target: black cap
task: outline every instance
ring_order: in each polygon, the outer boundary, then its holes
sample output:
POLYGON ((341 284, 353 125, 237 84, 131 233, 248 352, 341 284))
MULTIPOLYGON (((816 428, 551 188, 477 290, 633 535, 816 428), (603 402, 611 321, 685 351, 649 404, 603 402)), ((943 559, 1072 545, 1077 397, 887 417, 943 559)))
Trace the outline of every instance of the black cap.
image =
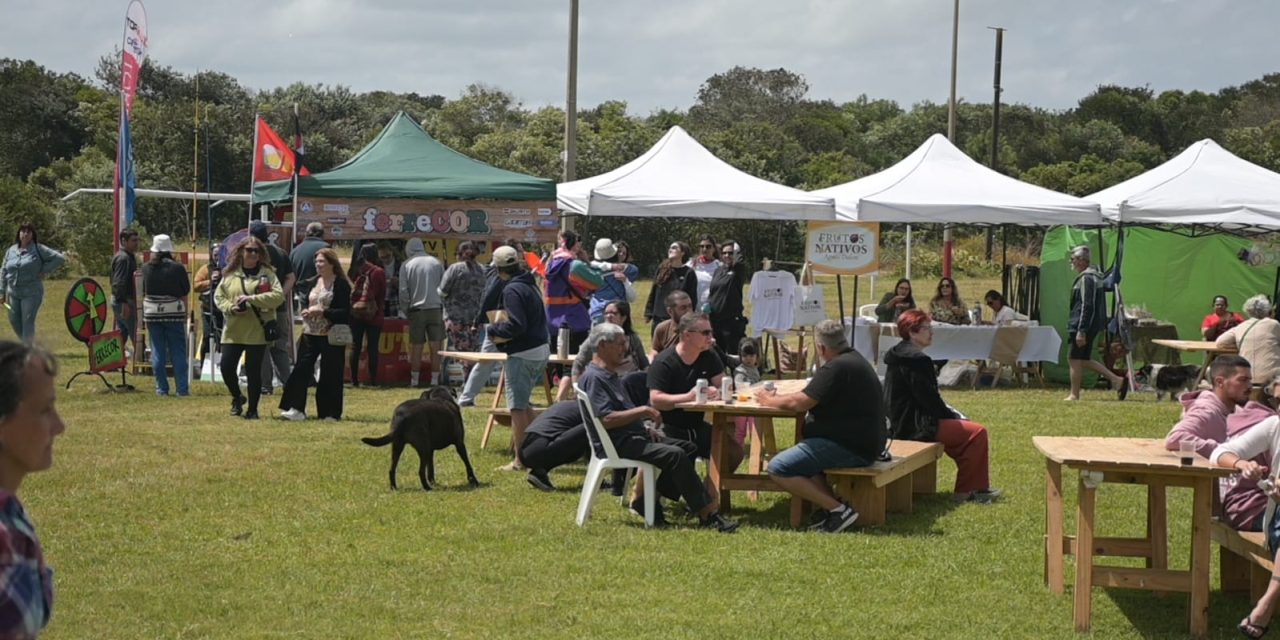
POLYGON ((264 242, 268 242, 268 235, 266 223, 256 220, 249 224, 249 233, 254 237, 264 242))

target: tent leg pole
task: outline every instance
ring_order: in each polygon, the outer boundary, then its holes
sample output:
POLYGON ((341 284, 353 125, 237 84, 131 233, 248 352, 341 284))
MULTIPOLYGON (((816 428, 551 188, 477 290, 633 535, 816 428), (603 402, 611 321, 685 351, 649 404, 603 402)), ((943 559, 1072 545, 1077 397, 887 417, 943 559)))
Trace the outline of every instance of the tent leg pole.
POLYGON ((845 314, 844 313, 844 304, 843 293, 842 276, 837 273, 836 279, 838 303, 839 313, 838 317, 842 327, 843 326, 845 314))
POLYGON ((1007 225, 1001 225, 1002 262, 1001 274, 1002 274, 1002 285, 1001 295, 1008 301, 1008 286, 1009 282, 1007 254, 1007 225))

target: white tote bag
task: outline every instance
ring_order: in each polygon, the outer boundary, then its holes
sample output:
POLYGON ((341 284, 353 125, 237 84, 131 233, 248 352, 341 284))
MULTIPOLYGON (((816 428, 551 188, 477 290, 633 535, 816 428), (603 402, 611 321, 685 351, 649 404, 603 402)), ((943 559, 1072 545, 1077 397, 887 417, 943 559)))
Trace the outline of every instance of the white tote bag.
POLYGON ((795 309, 793 319, 792 328, 813 327, 819 322, 827 318, 824 295, 822 287, 816 284, 813 272, 807 262, 802 268, 795 293, 794 298, 795 309))

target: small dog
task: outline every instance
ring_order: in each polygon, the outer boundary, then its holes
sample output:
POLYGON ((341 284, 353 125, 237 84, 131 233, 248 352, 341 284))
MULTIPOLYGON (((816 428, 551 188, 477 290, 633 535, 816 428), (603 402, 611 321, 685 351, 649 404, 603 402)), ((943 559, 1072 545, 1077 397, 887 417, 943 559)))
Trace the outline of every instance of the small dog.
POLYGON ((424 490, 430 491, 435 483, 434 462, 434 451, 454 445, 466 468, 469 485, 475 487, 480 485, 466 451, 464 426, 460 409, 450 389, 444 386, 435 386, 423 392, 420 398, 406 401, 396 407, 391 423, 391 431, 382 437, 374 438, 361 438, 364 443, 376 447, 392 444, 391 466, 389 474, 391 489, 397 489, 396 472, 399 460, 406 444, 414 447, 420 458, 419 477, 424 490))
POLYGON ((1165 394, 1169 394, 1170 400, 1177 401, 1182 392, 1190 391, 1194 389, 1200 369, 1198 365, 1177 365, 1155 364, 1142 367, 1139 372, 1145 374, 1150 384, 1156 389, 1158 401, 1163 399, 1165 394))

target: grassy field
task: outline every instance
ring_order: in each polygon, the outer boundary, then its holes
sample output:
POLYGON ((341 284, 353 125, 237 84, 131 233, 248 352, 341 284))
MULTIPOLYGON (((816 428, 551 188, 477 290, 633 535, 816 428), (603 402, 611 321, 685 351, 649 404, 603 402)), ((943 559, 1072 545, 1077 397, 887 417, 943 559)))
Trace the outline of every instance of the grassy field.
MULTIPOLYGON (((1143 395, 1119 404, 1109 392, 1086 391, 1083 403, 1063 404, 1063 389, 946 392, 947 399, 991 430, 993 481, 1007 496, 994 506, 954 505, 946 495, 919 500, 915 514, 891 516, 887 525, 835 536, 790 531, 782 495, 768 494, 755 503, 734 499, 743 529, 733 537, 697 530, 677 518, 675 527, 651 532, 613 501, 600 499, 585 529, 573 522, 583 468, 574 465, 551 474, 560 490, 545 494, 529 488, 522 475, 493 471, 508 459, 499 446, 479 449, 482 410, 465 410, 470 450, 483 486, 468 491, 463 470, 452 450, 437 455, 438 492, 416 489, 414 454, 401 466, 401 491, 387 488, 388 450, 366 447, 358 437, 385 433, 391 406, 416 394, 406 389, 348 390, 343 423, 246 421, 227 417, 228 399, 222 386, 196 382, 192 399, 156 398, 149 379, 135 379, 139 392, 110 395, 96 380, 81 380, 58 398, 69 431, 57 442, 55 469, 30 478, 22 490, 56 574, 56 608, 47 638, 297 638, 820 637, 1073 638, 1071 595, 1051 596, 1042 583, 1043 463, 1030 443, 1033 434, 1161 437, 1178 416, 1176 405, 1143 395)), ((1094 638, 1185 637, 1186 596, 1096 589, 1094 638)), ((1143 491, 1108 484, 1101 493, 1098 536, 1136 535, 1143 531, 1143 491)), ((85 351, 63 329, 60 302, 69 282, 53 282, 41 316, 40 339, 62 357, 62 382, 85 366, 85 351)), ((1189 562, 1189 490, 1170 489, 1171 564, 1184 568, 1189 562)), ((1211 635, 1229 637, 1250 603, 1243 597, 1214 592, 1211 599, 1211 635)), ((944 459, 939 486, 950 488, 955 467, 944 459)), ((265 399, 263 416, 274 416, 272 398, 265 399)), ((966 294, 987 286, 960 282, 966 294)), ((1067 514, 1074 514, 1074 492, 1069 492, 1067 514)))

